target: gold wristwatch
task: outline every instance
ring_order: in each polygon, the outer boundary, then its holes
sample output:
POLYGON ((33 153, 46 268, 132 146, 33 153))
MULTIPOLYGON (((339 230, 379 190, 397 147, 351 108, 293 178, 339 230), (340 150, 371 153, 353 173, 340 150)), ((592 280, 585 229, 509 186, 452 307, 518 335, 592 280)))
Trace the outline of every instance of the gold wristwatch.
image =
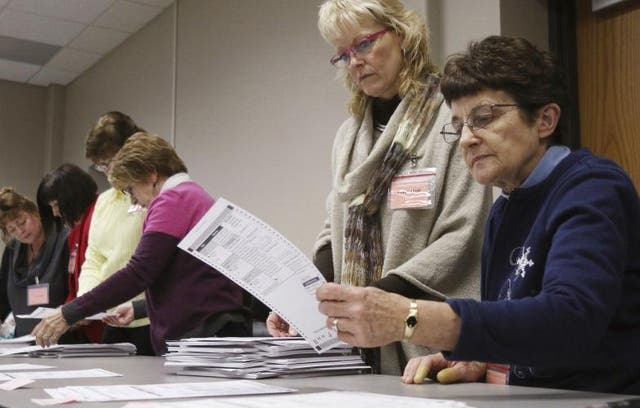
POLYGON ((404 339, 406 342, 410 339, 414 332, 416 326, 418 322, 417 318, 418 314, 418 308, 416 300, 412 299, 410 302, 410 307, 409 312, 405 320, 404 339))

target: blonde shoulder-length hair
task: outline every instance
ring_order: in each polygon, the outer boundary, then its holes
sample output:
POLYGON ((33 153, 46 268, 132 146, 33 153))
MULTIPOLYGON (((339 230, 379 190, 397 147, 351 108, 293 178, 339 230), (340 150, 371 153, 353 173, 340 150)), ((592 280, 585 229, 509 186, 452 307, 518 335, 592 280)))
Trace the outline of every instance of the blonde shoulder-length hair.
MULTIPOLYGON (((369 22, 378 23, 391 30, 400 38, 403 58, 403 67, 400 73, 400 85, 399 96, 403 97, 413 90, 417 91, 425 86, 424 82, 427 76, 438 71, 437 67, 431 63, 429 56, 429 37, 428 30, 424 21, 415 11, 407 9, 399 0, 328 0, 321 5, 319 12, 318 27, 323 38, 330 44, 335 44, 336 40, 345 32, 369 22)), ((348 105, 350 112, 357 117, 363 117, 369 98, 352 80, 345 69, 341 69, 340 73, 352 95, 348 105)))

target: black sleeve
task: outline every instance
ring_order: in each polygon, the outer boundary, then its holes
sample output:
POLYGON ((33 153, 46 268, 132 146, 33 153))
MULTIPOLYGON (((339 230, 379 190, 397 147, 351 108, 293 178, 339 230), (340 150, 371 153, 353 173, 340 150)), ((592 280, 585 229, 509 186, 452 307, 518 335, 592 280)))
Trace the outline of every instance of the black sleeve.
POLYGON ((314 264, 329 283, 334 281, 334 273, 332 255, 332 248, 330 244, 328 244, 318 250, 315 255, 313 259, 314 264))
POLYGON ((148 317, 146 305, 146 299, 140 299, 132 302, 134 313, 134 320, 140 319, 143 318, 148 317))
POLYGON ((391 274, 373 283, 372 286, 376 287, 385 291, 399 294, 412 299, 433 300, 442 301, 442 299, 424 292, 420 289, 398 276, 398 275, 391 274))

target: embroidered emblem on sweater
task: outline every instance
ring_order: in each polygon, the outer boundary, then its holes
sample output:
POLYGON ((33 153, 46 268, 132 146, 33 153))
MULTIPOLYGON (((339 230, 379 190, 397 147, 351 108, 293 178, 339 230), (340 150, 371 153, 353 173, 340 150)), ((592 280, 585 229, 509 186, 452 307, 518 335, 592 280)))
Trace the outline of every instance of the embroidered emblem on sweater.
POLYGON ((532 247, 526 247, 528 248, 520 247, 521 252, 521 256, 515 261, 515 265, 517 265, 517 268, 515 274, 523 279, 526 275, 526 268, 534 265, 534 262, 528 258, 531 248, 532 247))
POLYGON ((516 247, 511 253, 509 261, 511 265, 516 267, 513 273, 507 280, 505 285, 502 289, 498 299, 512 300, 512 290, 516 282, 520 279, 524 279, 527 273, 527 269, 533 266, 534 262, 529 257, 531 251, 531 247, 516 247))

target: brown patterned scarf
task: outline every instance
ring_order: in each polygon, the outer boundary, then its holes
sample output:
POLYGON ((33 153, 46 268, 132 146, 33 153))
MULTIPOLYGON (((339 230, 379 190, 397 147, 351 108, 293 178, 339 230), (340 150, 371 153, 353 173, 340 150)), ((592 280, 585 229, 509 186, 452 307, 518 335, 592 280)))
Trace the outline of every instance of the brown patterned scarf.
POLYGON ((426 87, 406 95, 409 100, 408 107, 399 125, 390 147, 385 156, 381 166, 376 169, 365 192, 353 199, 349 205, 345 231, 345 264, 341 279, 344 284, 356 286, 366 286, 380 279, 382 274, 383 252, 380 220, 377 214, 381 204, 388 191, 392 179, 401 167, 409 158, 417 144, 435 119, 443 98, 439 90, 439 78, 432 75, 427 79, 426 87))

